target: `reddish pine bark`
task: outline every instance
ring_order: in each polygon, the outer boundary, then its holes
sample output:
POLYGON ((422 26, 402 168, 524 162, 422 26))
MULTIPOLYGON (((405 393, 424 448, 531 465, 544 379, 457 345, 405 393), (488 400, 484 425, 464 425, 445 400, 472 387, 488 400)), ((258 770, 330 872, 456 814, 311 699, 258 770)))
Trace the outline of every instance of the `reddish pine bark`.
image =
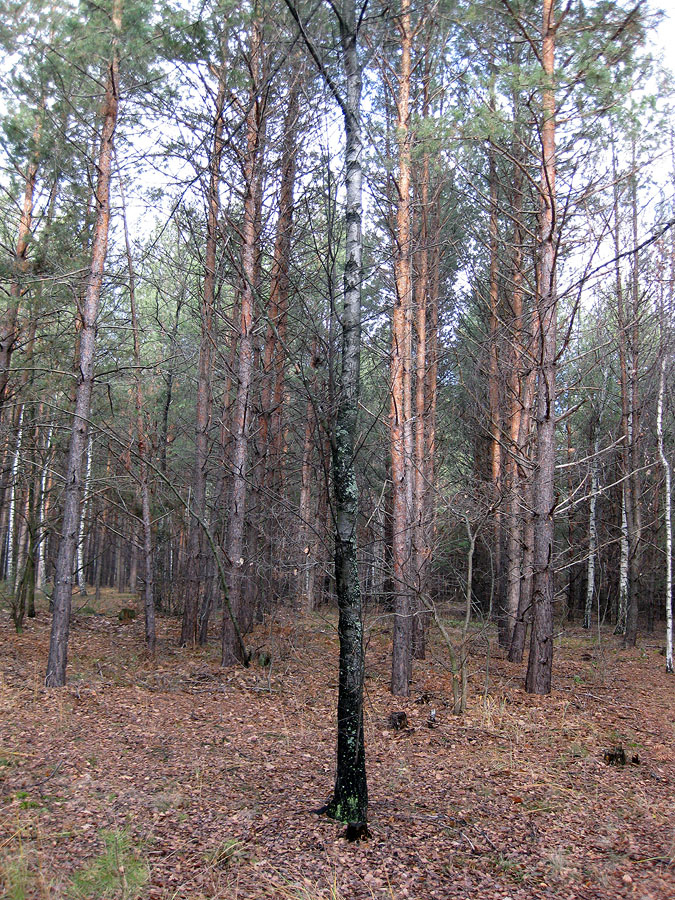
POLYGON ((397 108, 398 163, 397 192, 398 196, 394 256, 396 295, 392 320, 391 386, 391 467, 393 491, 393 535, 392 558, 395 597, 391 689, 394 695, 407 696, 412 675, 412 651, 411 540, 410 518, 411 512, 411 449, 411 318, 412 304, 410 171, 411 158, 409 124, 412 32, 409 0, 403 0, 398 23, 401 42, 401 59, 396 102, 397 108))
POLYGON ((30 239, 33 215, 34 196, 38 167, 38 145, 41 133, 44 102, 41 102, 32 138, 33 144, 33 157, 28 165, 25 176, 24 197, 14 256, 14 272, 10 285, 8 305, 0 322, 0 414, 7 398, 7 393, 11 360, 17 337, 17 320, 22 293, 24 289, 23 281, 28 265, 27 255, 30 239))

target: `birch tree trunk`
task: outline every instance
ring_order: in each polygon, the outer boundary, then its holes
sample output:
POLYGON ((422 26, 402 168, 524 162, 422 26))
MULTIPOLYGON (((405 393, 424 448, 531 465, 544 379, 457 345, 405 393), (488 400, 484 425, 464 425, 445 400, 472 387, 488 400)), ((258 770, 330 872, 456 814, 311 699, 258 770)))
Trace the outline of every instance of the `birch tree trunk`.
POLYGON ((640 410, 641 406, 639 376, 640 340, 640 320, 641 316, 639 282, 639 271, 637 193, 637 168, 635 139, 632 143, 631 191, 632 245, 630 357, 629 386, 630 394, 630 477, 632 505, 632 523, 633 535, 630 543, 629 572, 630 585, 624 644, 628 646, 635 646, 638 628, 639 600, 638 586, 641 580, 642 532, 642 497, 640 451, 640 410))
POLYGON ((87 442, 85 472, 85 476, 83 486, 83 497, 81 505, 81 510, 79 519, 78 530, 76 562, 76 579, 79 592, 81 595, 86 596, 86 584, 84 554, 85 546, 85 533, 84 535, 89 497, 92 463, 92 437, 90 433, 87 442))
POLYGON ((79 370, 75 398, 75 407, 66 468, 61 536, 57 555, 53 596, 53 613, 48 661, 45 682, 47 686, 64 686, 66 678, 67 652, 80 506, 82 498, 82 471, 93 388, 96 328, 107 249, 110 217, 110 187, 113 145, 118 113, 119 68, 117 39, 121 26, 122 0, 115 0, 112 18, 114 32, 111 57, 108 68, 102 112, 102 125, 96 194, 96 219, 93 239, 90 271, 82 311, 79 353, 79 370))
POLYGON ((355 0, 346 0, 333 6, 339 27, 344 90, 340 88, 327 70, 292 1, 285 1, 322 76, 342 111, 345 131, 345 222, 344 302, 342 316, 342 353, 338 395, 332 437, 335 541, 334 559, 339 616, 338 629, 340 648, 337 721, 337 767, 333 795, 324 810, 329 816, 346 823, 359 833, 366 829, 368 803, 363 720, 364 642, 361 595, 357 562, 358 487, 356 482, 354 460, 359 401, 360 372, 362 256, 362 162, 363 152, 361 111, 362 71, 358 51, 358 41, 365 5, 358 11, 355 0))
POLYGON ((672 531, 672 500, 671 467, 664 449, 663 422, 663 410, 665 390, 665 377, 667 357, 664 352, 661 363, 657 412, 657 436, 659 457, 664 473, 664 515, 666 535, 666 574, 665 597, 666 627, 666 673, 673 673, 673 616, 672 593, 672 554, 673 550, 672 531))
POLYGON ((595 589, 595 571, 597 552, 597 523, 596 516, 599 487, 599 465, 600 427, 605 404, 608 379, 608 371, 603 369, 603 381, 598 410, 592 425, 592 438, 593 442, 591 463, 591 480, 589 510, 589 538, 587 568, 587 582, 583 624, 584 629, 589 629, 591 625, 592 606, 595 589))
POLYGON ((346 93, 342 107, 346 142, 345 212, 346 228, 344 276, 344 305, 342 319, 342 354, 338 403, 333 440, 333 480, 335 499, 335 571, 339 616, 340 658, 339 673, 337 767, 335 788, 327 813, 338 820, 350 823, 365 823, 367 818, 367 791, 363 713, 364 645, 360 587, 357 564, 358 489, 355 474, 354 461, 359 395, 361 325, 362 241, 362 138, 361 105, 362 75, 357 48, 359 29, 355 0, 344 0, 340 24, 342 55, 346 93))
POLYGON ((48 427, 43 456, 38 498, 38 533, 37 537, 38 547, 35 581, 37 591, 44 591, 46 580, 46 560, 48 539, 46 530, 48 518, 51 481, 51 442, 54 425, 51 421, 48 427))
POLYGON ((583 623, 584 629, 590 629, 593 601, 595 590, 595 568, 597 552, 597 523, 596 519, 597 499, 599 484, 597 455, 599 451, 599 439, 596 432, 593 448, 593 457, 591 461, 591 481, 589 509, 589 524, 588 529, 589 535, 587 569, 587 582, 583 623))
POLYGON ((7 544, 5 573, 9 585, 14 588, 16 573, 15 533, 16 529, 16 502, 19 468, 23 431, 23 418, 24 408, 19 406, 15 448, 10 473, 9 497, 7 519, 7 544))

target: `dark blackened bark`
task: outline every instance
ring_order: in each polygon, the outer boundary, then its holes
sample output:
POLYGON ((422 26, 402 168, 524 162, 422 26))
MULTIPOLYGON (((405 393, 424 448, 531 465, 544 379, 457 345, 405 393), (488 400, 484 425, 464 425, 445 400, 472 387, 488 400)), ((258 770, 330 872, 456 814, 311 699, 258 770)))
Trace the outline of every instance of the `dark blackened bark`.
POLYGON ((342 316, 342 354, 338 401, 332 437, 336 589, 339 613, 338 633, 340 644, 337 727, 337 770, 333 795, 326 808, 327 814, 337 820, 364 828, 367 818, 367 788, 363 723, 364 652, 361 593, 357 565, 357 537, 358 491, 355 474, 354 460, 359 394, 361 327, 362 241, 362 134, 361 111, 362 72, 358 56, 358 37, 362 11, 357 12, 355 0, 347 0, 341 5, 338 16, 341 38, 341 58, 345 82, 344 94, 328 73, 291 0, 285 1, 297 24, 312 56, 342 110, 345 130, 345 207, 346 229, 344 279, 344 304, 342 316))
POLYGON ((542 180, 540 192, 538 317, 540 332, 540 348, 536 413, 537 454, 534 482, 534 539, 533 616, 530 649, 526 679, 527 693, 548 694, 551 689, 553 647, 554 545, 554 482, 556 451, 555 435, 557 290, 556 285, 556 263, 557 233, 555 180, 556 172, 554 68, 556 23, 554 16, 554 0, 543 0, 542 43, 542 61, 545 84, 543 92, 542 153, 542 180))
MULTIPOLYGON (((110 216, 110 189, 113 143, 118 111, 118 63, 117 40, 114 36, 112 55, 108 70, 102 116, 102 127, 96 195, 96 221, 93 240, 91 265, 82 312, 79 352, 79 373, 75 396, 75 408, 67 461, 63 498, 62 532, 57 557, 52 598, 53 612, 49 654, 45 682, 47 686, 63 686, 65 682, 75 557, 77 546, 82 490, 82 471, 87 441, 88 423, 93 388, 96 327, 107 248, 110 216)), ((116 33, 121 29, 121 0, 117 0, 113 9, 113 23, 116 33)))
POLYGON ((335 569, 339 616, 340 661, 339 672, 337 767, 336 783, 328 814, 339 820, 350 823, 365 822, 367 817, 367 793, 363 723, 363 694, 364 656, 361 596, 357 565, 357 535, 358 493, 354 465, 354 450, 358 409, 360 358, 360 316, 362 265, 362 145, 360 108, 361 72, 357 54, 357 30, 355 5, 349 2, 343 13, 342 38, 343 62, 347 84, 347 94, 344 111, 346 139, 346 232, 342 358, 340 389, 333 441, 333 480, 335 496, 335 569))

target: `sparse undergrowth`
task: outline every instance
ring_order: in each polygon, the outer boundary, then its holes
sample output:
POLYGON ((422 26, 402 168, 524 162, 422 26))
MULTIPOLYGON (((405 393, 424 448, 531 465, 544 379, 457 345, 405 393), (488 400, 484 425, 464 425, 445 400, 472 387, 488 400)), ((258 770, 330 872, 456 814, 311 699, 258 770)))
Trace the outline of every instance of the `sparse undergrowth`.
POLYGON ((68 688, 48 691, 41 686, 48 643, 48 618, 43 612, 17 637, 6 611, 0 617, 3 646, 0 700, 0 895, 11 900, 64 900, 262 898, 353 900, 428 898, 599 900, 620 897, 659 900, 674 893, 672 806, 675 767, 672 755, 674 696, 656 638, 647 638, 635 652, 623 651, 608 632, 598 638, 569 628, 558 638, 554 692, 547 698, 527 697, 521 689, 523 669, 504 660, 493 646, 487 683, 482 640, 475 643, 470 661, 469 703, 465 716, 453 716, 452 678, 442 644, 432 636, 427 660, 417 663, 411 699, 393 701, 388 691, 389 639, 387 620, 373 615, 367 654, 366 735, 370 797, 370 839, 351 844, 343 840, 341 827, 311 811, 323 805, 332 788, 337 644, 332 612, 302 620, 281 614, 250 637, 267 665, 221 671, 216 646, 195 652, 175 648, 176 620, 160 620, 161 640, 155 664, 144 657, 140 619, 121 622, 118 611, 131 606, 130 597, 104 592, 102 608, 74 617, 68 688), (606 766, 602 753, 620 746, 640 765, 606 766), (396 710, 405 713, 406 727, 395 731, 389 721, 396 710))

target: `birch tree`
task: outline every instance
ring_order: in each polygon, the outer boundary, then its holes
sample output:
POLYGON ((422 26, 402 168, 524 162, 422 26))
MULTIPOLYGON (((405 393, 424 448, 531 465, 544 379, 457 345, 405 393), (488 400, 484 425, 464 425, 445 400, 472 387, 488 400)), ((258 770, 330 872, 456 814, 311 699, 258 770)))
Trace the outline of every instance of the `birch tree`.
POLYGON ((333 794, 324 811, 330 816, 361 832, 366 828, 368 795, 367 790, 363 717, 364 644, 361 592, 357 564, 358 491, 354 463, 360 382, 362 257, 362 167, 363 147, 361 101, 363 75, 359 49, 359 39, 368 0, 360 5, 354 0, 330 4, 339 29, 341 84, 329 71, 299 10, 292 0, 286 0, 288 8, 313 59, 342 112, 345 138, 345 254, 343 282, 342 347, 338 395, 331 436, 333 465, 335 564, 336 588, 339 612, 338 631, 340 646, 337 719, 337 769, 333 794))

